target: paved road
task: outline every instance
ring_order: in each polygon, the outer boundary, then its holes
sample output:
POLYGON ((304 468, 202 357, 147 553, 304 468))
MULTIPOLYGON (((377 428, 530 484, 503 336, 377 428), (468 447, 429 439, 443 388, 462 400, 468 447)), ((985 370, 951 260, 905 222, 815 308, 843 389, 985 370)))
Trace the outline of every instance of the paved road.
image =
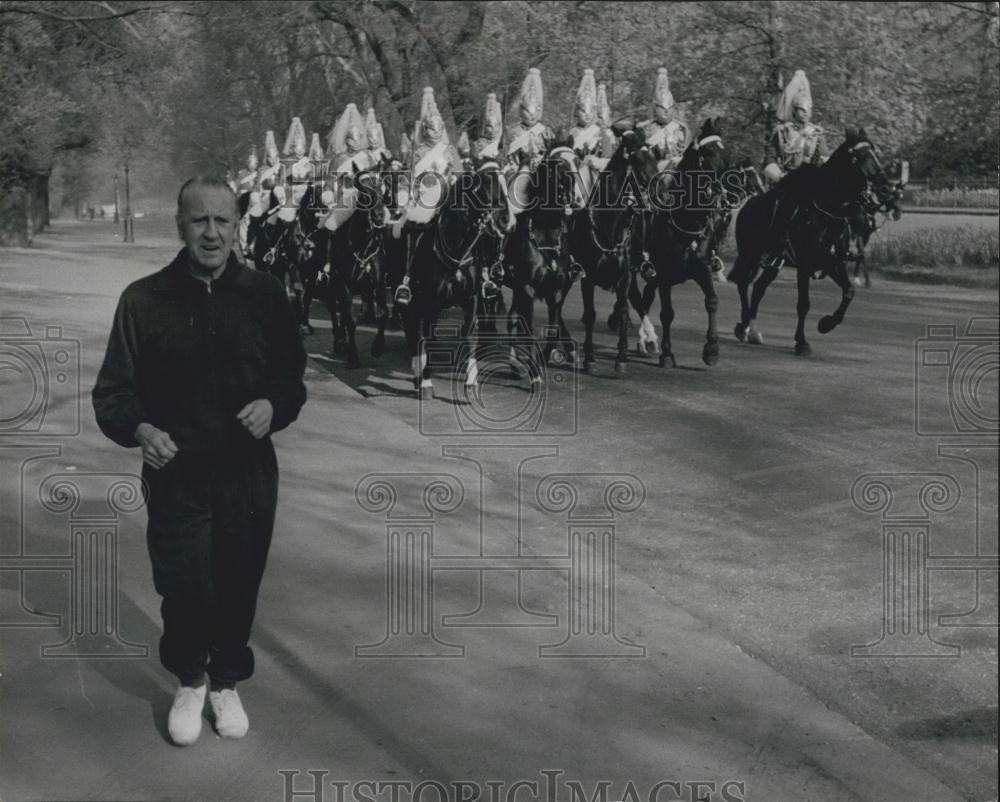
MULTIPOLYGON (((80 569, 17 572, 11 555, 63 555, 70 549, 67 510, 42 507, 38 490, 54 474, 75 475, 88 503, 101 502, 100 474, 137 471, 137 460, 103 440, 91 421, 86 397, 79 436, 2 435, 0 623, 59 625, 4 630, 2 799, 291 799, 280 770, 297 771, 295 790, 310 788, 308 770, 325 771, 324 799, 338 799, 332 781, 506 781, 546 782, 546 769, 567 799, 566 780, 580 781, 589 797, 600 779, 612 782, 607 799, 622 799, 629 780, 642 800, 663 780, 659 799, 693 798, 691 782, 706 781, 702 796, 759 800, 982 799, 996 797, 997 631, 989 626, 941 626, 938 615, 978 612, 942 623, 996 622, 996 574, 940 570, 942 557, 975 554, 996 554, 996 458, 988 437, 922 436, 915 432, 915 369, 921 378, 921 429, 950 429, 947 369, 913 360, 928 324, 964 327, 973 317, 987 317, 995 343, 997 300, 983 292, 884 284, 860 293, 843 327, 829 335, 811 334, 814 357, 792 357, 793 283, 778 281, 760 316, 768 344, 754 348, 724 337, 721 363, 709 371, 699 363, 704 314, 693 286, 676 292, 675 370, 634 359, 625 378, 612 371, 611 334, 601 330, 595 375, 549 371, 542 394, 503 373, 492 373, 479 406, 466 404, 442 377, 437 398, 420 406, 409 392, 402 341, 393 334, 385 358, 354 372, 327 355, 329 330, 311 336, 310 399, 298 424, 278 438, 283 480, 279 525, 255 634, 259 672, 244 694, 253 724, 246 742, 223 742, 206 732, 198 746, 181 751, 164 741, 170 683, 155 659, 158 613, 143 543, 141 510, 118 520, 119 634, 149 651, 139 659, 40 659, 40 648, 66 639, 73 609, 68 582, 80 569), (879 641, 883 626, 883 522, 851 501, 851 486, 865 474, 893 474, 893 516, 921 514, 918 474, 946 474, 938 483, 958 499, 951 510, 931 516, 930 637, 959 648, 952 657, 858 657, 850 647, 879 641), (354 495, 359 478, 398 473, 392 521, 420 553, 420 492, 435 474, 459 493, 440 493, 433 532, 433 556, 410 567, 412 596, 395 597, 433 637, 388 638, 387 522, 375 491, 362 506, 354 495), (599 544, 613 545, 614 581, 599 572, 601 550, 578 570, 567 532, 597 533, 599 544), (619 495, 614 521, 601 520, 606 488, 617 478, 639 493, 619 495), (421 565, 434 567, 432 604, 418 592, 421 565), (574 487, 578 500, 569 529, 561 487, 574 487), (534 434, 502 432, 534 415, 542 421, 534 434), (599 580, 593 606, 574 604, 589 586, 586 576, 599 580), (410 650, 440 658, 385 656, 410 650), (592 656, 560 659, 560 648, 592 656), (56 623, 36 613, 68 615, 56 623)), ((128 281, 164 263, 176 246, 153 219, 138 225, 139 246, 125 250, 102 225, 60 224, 33 249, 0 252, 3 311, 81 341, 81 388, 92 386, 117 293, 128 281)), ((977 397, 957 396, 964 421, 995 423, 997 367, 987 342, 977 397)), ((930 638, 913 634, 890 651, 943 652, 930 638)), ((814 296, 814 320, 837 302, 831 287, 819 285, 814 296)), ((735 320, 735 290, 723 286, 721 319, 727 332, 735 320)), ((68 392, 45 426, 72 419, 76 395, 68 392)), ((952 339, 945 348, 974 365, 973 346, 952 339)), ((566 316, 574 335, 581 332, 575 299, 566 316)))

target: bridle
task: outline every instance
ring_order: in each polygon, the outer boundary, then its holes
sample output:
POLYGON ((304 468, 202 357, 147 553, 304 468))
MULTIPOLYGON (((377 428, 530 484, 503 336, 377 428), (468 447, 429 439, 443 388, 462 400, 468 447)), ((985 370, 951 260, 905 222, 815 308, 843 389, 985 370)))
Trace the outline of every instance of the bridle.
MULTIPOLYGON (((497 240, 498 245, 496 262, 490 270, 495 270, 500 261, 499 256, 503 251, 508 234, 498 223, 496 217, 502 209, 496 206, 491 206, 479 212, 474 219, 475 235, 459 257, 450 253, 440 225, 435 227, 436 231, 434 250, 440 260, 454 269, 460 271, 467 267, 474 260, 474 251, 478 243, 484 236, 497 240)), ((505 197, 502 173, 498 162, 490 160, 479 166, 475 172, 482 177, 493 175, 498 185, 500 194, 505 197)), ((441 214, 446 214, 450 210, 444 209, 441 214)))
MULTIPOLYGON (((674 212, 683 210, 668 210, 667 215, 672 227, 692 239, 691 246, 693 250, 697 249, 698 243, 707 238, 714 229, 716 215, 726 213, 736 206, 727 203, 727 194, 719 177, 718 171, 706 164, 706 153, 704 149, 713 145, 719 150, 725 149, 720 135, 712 134, 691 143, 688 150, 696 155, 696 162, 691 171, 700 172, 704 169, 710 169, 714 176, 710 186, 711 197, 708 205, 697 210, 693 209, 685 211, 706 211, 703 224, 697 230, 689 230, 677 222, 674 212)), ((678 175, 683 172, 678 164, 678 175)))

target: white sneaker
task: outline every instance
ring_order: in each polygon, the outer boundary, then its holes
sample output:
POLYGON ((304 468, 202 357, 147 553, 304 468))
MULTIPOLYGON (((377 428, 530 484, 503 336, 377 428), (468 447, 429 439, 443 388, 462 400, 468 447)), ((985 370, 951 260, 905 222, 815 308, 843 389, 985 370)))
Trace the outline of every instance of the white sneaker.
POLYGON ((235 689, 224 689, 217 692, 209 692, 209 698, 215 717, 215 729, 221 737, 238 739, 245 736, 249 728, 249 722, 239 697, 235 689))
POLYGON ((183 746, 190 745, 196 742, 200 734, 202 725, 202 714, 207 688, 207 684, 197 688, 182 685, 176 692, 173 704, 168 717, 168 730, 171 738, 176 745, 183 746))

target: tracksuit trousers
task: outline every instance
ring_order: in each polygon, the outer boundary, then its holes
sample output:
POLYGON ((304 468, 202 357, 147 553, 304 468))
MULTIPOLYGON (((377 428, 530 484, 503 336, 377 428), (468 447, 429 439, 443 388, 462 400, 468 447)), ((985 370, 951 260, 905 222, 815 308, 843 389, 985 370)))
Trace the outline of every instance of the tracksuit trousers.
POLYGON ((148 487, 148 517, 147 542, 153 570, 154 586, 162 598, 163 635, 160 641, 160 659, 163 666, 178 677, 182 684, 189 684, 206 674, 216 683, 232 683, 250 678, 254 669, 254 655, 248 643, 273 529, 277 497, 278 471, 272 443, 268 437, 249 450, 230 454, 178 454, 160 470, 143 465, 143 475, 148 487))

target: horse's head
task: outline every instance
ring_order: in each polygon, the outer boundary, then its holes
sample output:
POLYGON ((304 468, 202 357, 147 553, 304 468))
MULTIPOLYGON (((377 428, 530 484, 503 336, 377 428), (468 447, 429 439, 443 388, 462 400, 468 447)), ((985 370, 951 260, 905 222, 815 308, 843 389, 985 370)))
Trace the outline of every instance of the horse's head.
POLYGON ((367 212, 370 227, 373 232, 380 230, 385 224, 387 217, 387 189, 379 169, 359 170, 355 167, 353 180, 357 195, 357 208, 367 212))
POLYGON ((848 200, 853 200, 868 192, 873 193, 879 207, 883 208, 888 212, 898 213, 898 194, 892 186, 879 159, 877 150, 863 127, 859 128, 849 128, 845 130, 845 140, 827 162, 829 174, 841 184, 840 190, 848 200))
POLYGON ((505 235, 510 223, 510 211, 504 174, 500 162, 493 160, 487 160, 481 164, 471 173, 463 174, 469 177, 467 188, 471 202, 472 221, 476 225, 480 225, 496 236, 505 235))
POLYGON ((578 173, 577 157, 573 150, 564 144, 558 144, 550 150, 537 166, 532 182, 532 191, 536 204, 535 208, 543 212, 556 212, 566 217, 570 216, 574 210, 581 208, 586 204, 578 173))

